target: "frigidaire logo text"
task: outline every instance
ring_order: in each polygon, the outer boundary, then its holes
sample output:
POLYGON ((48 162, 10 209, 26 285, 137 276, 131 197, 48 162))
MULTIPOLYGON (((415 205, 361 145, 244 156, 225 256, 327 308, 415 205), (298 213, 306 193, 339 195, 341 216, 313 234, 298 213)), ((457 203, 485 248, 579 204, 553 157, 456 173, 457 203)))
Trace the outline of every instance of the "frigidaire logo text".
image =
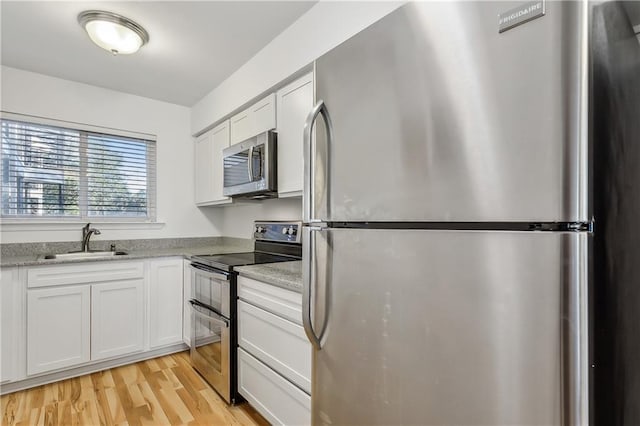
POLYGON ((499 24, 507 23, 513 20, 532 13, 538 11, 542 9, 542 2, 538 2, 538 3, 531 5, 511 14, 504 17, 500 16, 499 24))
POLYGON ((540 1, 535 1, 526 3, 518 8, 514 8, 503 13, 500 13, 498 17, 499 33, 541 16, 545 15, 544 0, 540 1))

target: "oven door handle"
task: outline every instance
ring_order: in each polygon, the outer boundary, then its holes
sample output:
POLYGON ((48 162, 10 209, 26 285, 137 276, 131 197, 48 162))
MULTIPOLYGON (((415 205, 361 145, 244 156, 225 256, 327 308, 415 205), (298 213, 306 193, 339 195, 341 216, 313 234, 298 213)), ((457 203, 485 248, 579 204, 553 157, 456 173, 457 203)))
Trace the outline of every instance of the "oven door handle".
POLYGON ((190 263, 190 268, 194 270, 196 273, 208 278, 219 280, 228 281, 230 276, 222 272, 214 272, 207 268, 194 263, 190 263))
POLYGON ((225 328, 229 328, 229 321, 223 317, 219 316, 212 311, 205 305, 195 300, 189 300, 191 307, 192 311, 195 315, 222 326, 225 328), (194 308, 197 306, 206 310, 213 313, 214 316, 205 314, 194 308))

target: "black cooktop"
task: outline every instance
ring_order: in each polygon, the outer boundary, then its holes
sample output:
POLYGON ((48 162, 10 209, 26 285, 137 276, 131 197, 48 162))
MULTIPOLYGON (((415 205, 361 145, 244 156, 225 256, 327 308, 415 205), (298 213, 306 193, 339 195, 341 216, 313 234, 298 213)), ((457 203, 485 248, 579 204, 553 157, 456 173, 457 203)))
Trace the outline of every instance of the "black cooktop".
POLYGON ((234 267, 249 265, 301 260, 302 248, 300 241, 300 235, 302 227, 301 222, 281 221, 256 221, 253 228, 254 232, 254 251, 250 252, 204 255, 191 257, 192 262, 200 265, 200 269, 209 267, 228 272, 233 271, 234 267))
POLYGON ((194 256, 190 257, 192 262, 201 264, 226 271, 233 271, 233 267, 249 265, 282 262, 299 260, 299 258, 295 256, 285 256, 271 253, 253 252, 245 252, 241 253, 237 253, 210 255, 194 256))

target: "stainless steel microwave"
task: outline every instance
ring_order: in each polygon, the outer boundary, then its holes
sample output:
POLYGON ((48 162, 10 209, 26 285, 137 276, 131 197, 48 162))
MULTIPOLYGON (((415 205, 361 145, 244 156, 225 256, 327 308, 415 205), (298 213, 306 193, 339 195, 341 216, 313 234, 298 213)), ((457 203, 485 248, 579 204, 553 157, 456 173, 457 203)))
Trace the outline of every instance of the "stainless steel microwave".
POLYGON ((223 166, 224 170, 223 179, 224 185, 222 193, 226 196, 250 198, 272 198, 277 196, 277 178, 276 161, 277 157, 276 144, 276 134, 272 131, 267 131, 244 141, 233 145, 223 150, 223 166))

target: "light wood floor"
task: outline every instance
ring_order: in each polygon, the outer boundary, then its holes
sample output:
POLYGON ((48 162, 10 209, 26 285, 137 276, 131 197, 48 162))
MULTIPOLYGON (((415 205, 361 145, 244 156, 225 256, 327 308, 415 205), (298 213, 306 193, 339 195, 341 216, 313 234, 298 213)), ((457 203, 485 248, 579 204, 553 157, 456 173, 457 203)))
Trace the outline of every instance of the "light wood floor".
POLYGON ((54 383, 1 396, 2 426, 25 425, 208 425, 261 426, 269 424, 247 404, 230 407, 213 391, 191 367, 187 351, 162 357, 54 383))

